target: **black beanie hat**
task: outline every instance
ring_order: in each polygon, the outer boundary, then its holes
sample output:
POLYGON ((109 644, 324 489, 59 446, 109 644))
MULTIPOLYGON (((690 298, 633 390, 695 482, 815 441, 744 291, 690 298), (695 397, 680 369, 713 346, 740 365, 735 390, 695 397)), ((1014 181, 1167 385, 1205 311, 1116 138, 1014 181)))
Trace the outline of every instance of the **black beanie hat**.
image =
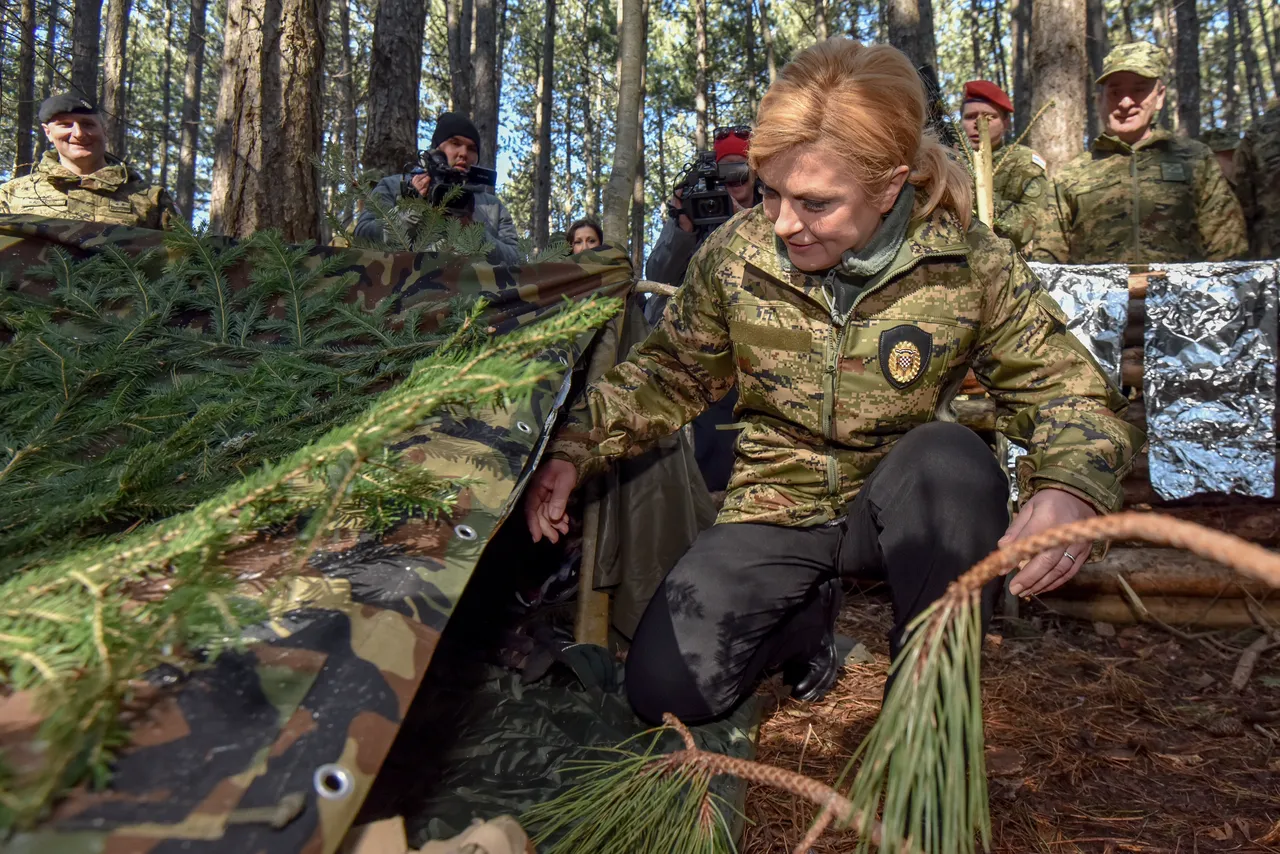
POLYGON ((431 140, 431 148, 437 148, 443 142, 453 137, 458 136, 470 139, 476 143, 478 152, 480 147, 480 136, 476 127, 470 118, 460 113, 452 112, 444 112, 438 117, 436 127, 431 140))
POLYGON ((70 93, 63 93, 53 95, 42 102, 38 111, 38 119, 41 124, 48 123, 54 116, 62 114, 94 114, 98 112, 95 106, 88 100, 76 94, 70 93))

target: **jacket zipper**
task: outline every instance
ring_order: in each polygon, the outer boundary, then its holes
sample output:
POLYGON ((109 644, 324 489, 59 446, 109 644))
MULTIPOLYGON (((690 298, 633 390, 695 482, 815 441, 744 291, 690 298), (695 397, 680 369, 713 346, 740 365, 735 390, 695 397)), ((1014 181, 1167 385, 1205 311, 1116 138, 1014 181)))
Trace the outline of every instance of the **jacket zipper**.
POLYGON ((1140 233, 1139 214, 1140 210, 1138 173, 1137 166, 1137 156, 1138 152, 1135 150, 1130 153, 1132 191, 1133 195, 1133 234, 1134 256, 1135 263, 1140 261, 1142 255, 1140 241, 1140 233))

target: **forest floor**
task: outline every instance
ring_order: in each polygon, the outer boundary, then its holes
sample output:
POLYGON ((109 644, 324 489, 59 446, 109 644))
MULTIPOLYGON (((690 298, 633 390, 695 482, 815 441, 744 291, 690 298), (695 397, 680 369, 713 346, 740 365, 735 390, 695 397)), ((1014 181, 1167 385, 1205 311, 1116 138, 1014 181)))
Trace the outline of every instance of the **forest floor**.
MULTIPOLYGON (((1243 692, 1233 693, 1229 684, 1239 655, 1251 636, 1222 631, 1215 641, 1182 641, 1155 627, 1103 627, 1048 615, 1034 606, 1023 609, 1025 619, 996 621, 984 649, 984 704, 994 852, 1005 854, 1071 854, 1235 852, 1280 852, 1280 654, 1264 654, 1243 692)), ((833 783, 878 714, 888 662, 885 633, 891 622, 887 600, 872 593, 848 597, 839 630, 865 645, 851 656, 836 688, 818 705, 787 700, 764 719, 757 759, 833 783)), ((789 854, 807 830, 815 809, 787 793, 754 786, 747 795, 744 854, 789 854)), ((853 851, 853 834, 829 832, 811 850, 816 854, 853 851)))

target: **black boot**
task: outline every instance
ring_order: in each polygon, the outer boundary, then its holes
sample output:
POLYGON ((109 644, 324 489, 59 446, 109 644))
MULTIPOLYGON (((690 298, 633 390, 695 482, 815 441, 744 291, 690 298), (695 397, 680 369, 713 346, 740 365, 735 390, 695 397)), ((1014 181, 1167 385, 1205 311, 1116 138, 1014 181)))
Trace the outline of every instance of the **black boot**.
POLYGON ((792 687, 792 697, 805 702, 817 702, 824 698, 837 681, 840 668, 840 659, 837 652, 835 634, 835 623, 843 598, 839 579, 834 579, 823 584, 819 594, 819 601, 823 622, 823 634, 819 644, 809 655, 795 657, 783 665, 783 682, 792 687))

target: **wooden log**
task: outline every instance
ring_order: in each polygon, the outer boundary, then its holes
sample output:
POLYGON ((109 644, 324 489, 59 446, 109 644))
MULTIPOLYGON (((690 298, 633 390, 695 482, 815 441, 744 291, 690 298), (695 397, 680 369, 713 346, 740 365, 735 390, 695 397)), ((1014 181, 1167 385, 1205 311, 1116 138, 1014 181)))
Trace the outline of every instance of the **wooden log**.
MULTIPOLYGON (((1141 600, 1153 617, 1169 625, 1177 627, 1189 626, 1207 628, 1244 628, 1257 625, 1246 607, 1248 599, 1210 599, 1179 597, 1143 596, 1141 600)), ((1039 598, 1040 603, 1054 613, 1083 620, 1116 624, 1131 624, 1140 622, 1127 600, 1120 596, 1109 595, 1077 600, 1055 596, 1039 598)), ((1268 603, 1261 607, 1262 613, 1274 624, 1280 624, 1280 604, 1268 603)))
POLYGON ((1126 347, 1122 350, 1121 369, 1121 377, 1122 385, 1128 387, 1140 390, 1143 388, 1143 368, 1144 356, 1142 346, 1126 347))
POLYGON ((1131 270, 1128 281, 1130 299, 1145 299, 1148 291, 1149 279, 1152 277, 1163 277, 1163 273, 1159 273, 1143 270, 1131 270))
POLYGON ((1122 574, 1131 587, 1144 599, 1149 596, 1240 599, 1250 595, 1262 600, 1272 597, 1280 604, 1280 591, 1274 591, 1265 584, 1239 575, 1217 563, 1180 550, 1154 547, 1113 547, 1103 561, 1086 564, 1074 578, 1053 595, 1068 599, 1086 599, 1101 596, 1120 596, 1123 592, 1117 575, 1122 574))

